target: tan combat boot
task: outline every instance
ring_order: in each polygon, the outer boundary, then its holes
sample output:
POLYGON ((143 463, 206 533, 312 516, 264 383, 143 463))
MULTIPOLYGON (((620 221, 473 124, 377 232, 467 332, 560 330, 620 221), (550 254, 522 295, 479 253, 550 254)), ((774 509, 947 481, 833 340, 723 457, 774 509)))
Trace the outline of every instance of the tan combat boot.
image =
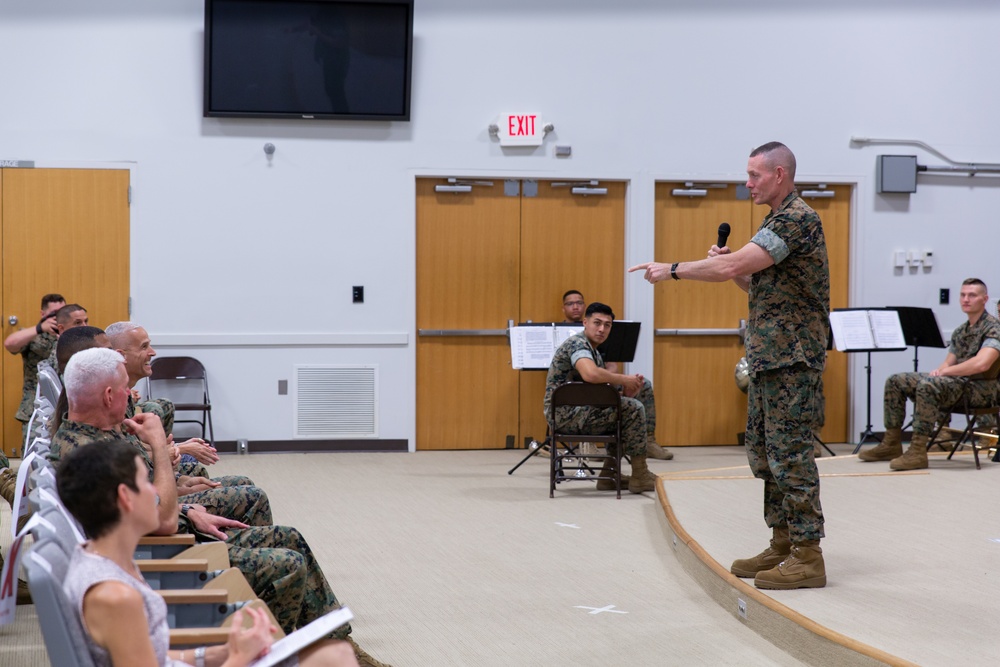
POLYGON ((655 481, 657 477, 649 471, 647 464, 647 456, 632 456, 631 462, 632 468, 632 474, 629 479, 628 490, 632 493, 638 494, 647 491, 651 491, 655 490, 655 481))
MULTIPOLYGON (((603 465, 599 473, 600 478, 597 482, 596 489, 601 491, 616 490, 616 486, 613 478, 615 465, 613 461, 609 460, 605 460, 603 465)), ((629 475, 621 474, 621 483, 623 488, 627 488, 630 480, 629 475)))
POLYGON ((902 455, 903 451, 901 442, 902 434, 901 428, 888 428, 881 443, 871 449, 862 451, 858 454, 858 458, 862 461, 867 462, 888 461, 902 455))
POLYGON ((890 463, 890 469, 895 470, 911 470, 928 468, 928 459, 927 455, 928 441, 928 436, 914 434, 909 447, 903 455, 897 458, 892 459, 890 463))
POLYGON ((772 528, 773 535, 769 547, 759 554, 751 558, 735 560, 731 566, 730 572, 739 577, 747 578, 754 577, 760 572, 771 569, 777 565, 791 553, 791 544, 787 526, 772 528))
POLYGON ((650 458, 662 460, 672 460, 674 456, 672 452, 668 451, 665 447, 660 446, 655 440, 655 436, 650 434, 647 439, 646 452, 647 458, 650 458))
POLYGON ((780 563, 771 569, 760 572, 755 577, 754 584, 757 588, 785 590, 803 588, 817 588, 824 587, 826 583, 825 565, 818 539, 799 543, 791 546, 791 554, 780 563))
POLYGON ((16 473, 9 469, 5 469, 0 472, 0 496, 4 499, 13 507, 16 488, 16 473))

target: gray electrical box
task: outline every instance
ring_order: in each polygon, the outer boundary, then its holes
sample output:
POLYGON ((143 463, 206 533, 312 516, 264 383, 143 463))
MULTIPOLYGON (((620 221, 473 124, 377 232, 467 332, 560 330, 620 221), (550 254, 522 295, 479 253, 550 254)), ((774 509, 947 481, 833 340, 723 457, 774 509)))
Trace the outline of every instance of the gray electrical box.
POLYGON ((918 169, 916 156, 880 155, 877 158, 877 190, 878 194, 887 193, 916 193, 916 178, 918 169))

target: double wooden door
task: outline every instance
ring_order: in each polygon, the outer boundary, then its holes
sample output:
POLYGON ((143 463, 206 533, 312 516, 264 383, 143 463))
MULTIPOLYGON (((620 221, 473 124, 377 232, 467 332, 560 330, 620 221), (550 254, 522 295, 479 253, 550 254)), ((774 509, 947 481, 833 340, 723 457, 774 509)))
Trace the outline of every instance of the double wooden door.
POLYGON ((484 449, 523 446, 525 439, 545 437, 545 422, 542 412, 545 371, 514 371, 505 330, 510 322, 562 321, 561 294, 576 288, 590 301, 603 301, 620 313, 623 308, 625 183, 600 182, 606 194, 573 194, 574 183, 509 180, 478 181, 466 192, 438 192, 436 187, 449 185, 445 179, 422 178, 417 180, 416 235, 417 257, 417 370, 416 375, 417 449, 484 449))
MULTIPOLYGON (((655 328, 661 332, 655 337, 654 352, 658 442, 672 446, 734 444, 746 425, 746 398, 734 381, 734 366, 745 353, 741 338, 735 333, 748 315, 747 294, 732 284, 720 285, 690 281, 666 281, 655 286, 655 328), (702 329, 702 335, 687 335, 702 329)), ((769 210, 740 195, 738 186, 731 183, 705 189, 705 196, 689 196, 675 191, 691 191, 684 184, 663 182, 656 185, 656 258, 661 261, 704 258, 709 247, 715 243, 720 222, 729 222, 731 229, 728 245, 737 249, 748 242, 769 210)), ((831 286, 831 309, 848 306, 850 186, 838 185, 824 188, 834 195, 806 199, 822 219, 829 257, 831 286)), ((826 400, 825 425, 820 435, 825 442, 846 442, 848 411, 847 355, 830 352, 823 380, 826 400)))
MULTIPOLYGON (((103 327, 113 322, 128 319, 129 273, 129 171, 113 169, 34 169, 0 168, 0 253, 3 265, 0 310, 3 338, 21 328, 34 327, 39 318, 41 297, 47 293, 61 293, 71 303, 78 303, 87 308, 91 325, 103 327)), ((23 365, 21 356, 2 352, 2 395, 3 450, 9 456, 21 456, 21 423, 14 418, 22 396, 23 365)))

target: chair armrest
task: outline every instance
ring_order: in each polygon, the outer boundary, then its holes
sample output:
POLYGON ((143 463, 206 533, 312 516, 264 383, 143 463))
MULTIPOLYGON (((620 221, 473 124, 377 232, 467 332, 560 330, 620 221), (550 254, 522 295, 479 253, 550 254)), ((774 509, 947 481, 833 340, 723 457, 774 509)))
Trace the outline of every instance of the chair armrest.
POLYGON ((179 628, 177 629, 171 629, 169 635, 169 644, 171 649, 177 649, 218 644, 224 644, 228 640, 229 632, 228 628, 179 628))
POLYGON ((176 555, 173 559, 203 559, 207 561, 209 570, 226 570, 230 568, 231 564, 228 555, 228 546, 223 542, 207 542, 192 546, 176 555))
POLYGON ((228 604, 228 592, 222 589, 207 589, 189 589, 161 590, 157 591, 167 605, 182 604, 228 604))
POLYGON ((205 572, 209 571, 208 561, 205 559, 185 559, 176 558, 172 559, 153 559, 136 561, 140 572, 170 572, 174 571, 189 572, 205 572))
POLYGON ((193 546, 195 543, 195 536, 192 534, 175 534, 173 535, 157 536, 151 535, 140 538, 139 545, 147 545, 156 546, 160 545, 177 546, 193 546))

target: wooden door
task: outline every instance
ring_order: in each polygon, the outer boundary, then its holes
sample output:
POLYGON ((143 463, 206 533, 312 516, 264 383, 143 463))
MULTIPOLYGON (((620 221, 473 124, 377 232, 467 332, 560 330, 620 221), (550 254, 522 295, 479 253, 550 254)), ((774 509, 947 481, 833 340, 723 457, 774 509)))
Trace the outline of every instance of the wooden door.
MULTIPOLYGON (((70 303, 79 303, 87 309, 91 324, 101 327, 128 318, 129 276, 129 170, 43 169, 3 169, 0 184, 2 259, 2 335, 6 337, 18 329, 37 324, 41 295, 54 292, 64 295, 70 303), (10 317, 17 317, 17 324, 10 324, 10 317)), ((3 390, 3 449, 9 455, 20 455, 23 445, 21 441, 21 423, 14 418, 22 395, 23 370, 22 357, 6 353, 2 354, 3 390)))
MULTIPOLYGON (((665 445, 737 444, 737 434, 745 430, 747 400, 734 382, 733 369, 745 352, 739 336, 732 335, 656 336, 654 340, 654 389, 657 405, 657 441, 665 445)), ((742 247, 752 236, 749 201, 737 199, 735 184, 708 189, 705 197, 673 196, 672 189, 683 188, 683 184, 657 183, 655 204, 655 257, 662 261, 677 261, 703 258, 716 240, 720 222, 729 222, 731 229, 728 245, 735 248, 742 247)), ((656 329, 737 329, 748 313, 746 294, 733 284, 721 285, 700 282, 667 280, 654 285, 654 319, 656 329)))
POLYGON ((505 332, 509 321, 518 317, 520 268, 519 249, 520 221, 520 197, 505 195, 503 179, 496 179, 491 186, 475 185, 469 193, 435 192, 435 186, 445 184, 444 179, 418 179, 416 217, 416 305, 417 319, 416 420, 416 446, 418 450, 503 448, 516 437, 518 426, 518 378, 510 363, 510 347, 505 333, 490 335, 431 335, 436 333, 486 331, 505 332))
MULTIPOLYGON (((820 215, 827 245, 830 273, 830 309, 849 307, 850 212, 851 185, 833 185, 824 188, 835 193, 833 198, 817 198, 808 196, 808 192, 816 188, 800 185, 800 192, 806 192, 806 202, 820 215)), ((826 400, 825 423, 820 435, 824 442, 840 443, 850 441, 849 428, 848 354, 830 351, 827 356, 824 378, 824 395, 826 400)))
MULTIPOLYGON (((543 181, 538 183, 537 196, 523 196, 521 218, 521 277, 519 321, 563 321, 562 294, 571 288, 580 291, 588 303, 599 301, 610 305, 618 317, 624 319, 624 232, 626 183, 622 182, 600 182, 599 187, 608 190, 606 195, 588 195, 572 194, 572 186, 543 181)), ((546 376, 546 371, 522 371, 519 375, 520 410, 519 442, 544 439, 546 425, 542 409, 546 376)))
MULTIPOLYGON (((738 435, 745 430, 746 397, 736 386, 733 375, 735 364, 744 353, 743 345, 736 336, 657 336, 654 346, 658 419, 657 438, 666 445, 736 444, 738 435), (685 378, 680 382, 663 382, 662 378, 685 378)), ((703 257, 716 238, 718 225, 727 220, 732 227, 729 246, 737 249, 749 241, 769 209, 737 197, 735 185, 709 190, 706 197, 676 197, 671 192, 681 184, 659 183, 656 190, 656 258, 679 260, 703 257)), ((666 281, 655 286, 655 318, 657 329, 732 329, 747 316, 746 294, 734 285, 666 281)), ((825 188, 835 193, 835 197, 807 199, 823 220, 831 271, 831 307, 847 306, 849 275, 849 215, 851 187, 846 185, 825 188)), ((826 443, 847 441, 848 396, 846 355, 830 353, 824 377, 826 416, 821 436, 826 443)))

